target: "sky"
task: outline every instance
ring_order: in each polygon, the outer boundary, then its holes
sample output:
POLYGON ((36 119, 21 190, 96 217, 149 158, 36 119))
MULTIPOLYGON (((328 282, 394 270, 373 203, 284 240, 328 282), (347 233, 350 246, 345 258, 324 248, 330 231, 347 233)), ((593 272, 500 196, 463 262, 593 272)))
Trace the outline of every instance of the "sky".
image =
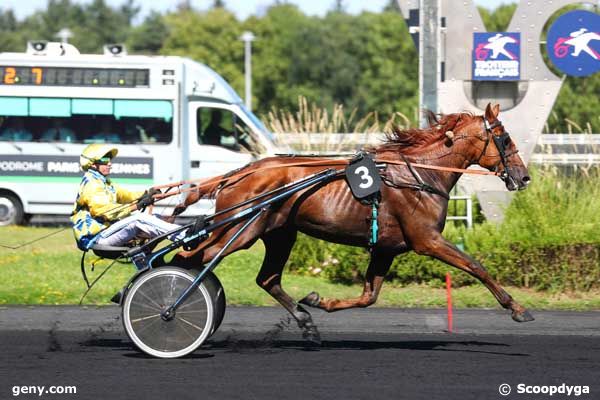
MULTIPOLYGON (((227 9, 232 10, 240 20, 244 20, 250 15, 260 15, 276 0, 224 0, 227 9)), ((13 9, 18 19, 22 19, 36 11, 46 8, 47 0, 0 0, 0 9, 13 9)), ((334 0, 287 0, 287 2, 297 4, 303 12, 309 15, 323 15, 333 8, 334 0)), ((345 0, 344 3, 348 12, 355 14, 364 11, 378 12, 387 4, 389 0, 345 0)), ((142 7, 138 23, 152 10, 162 12, 175 10, 178 0, 139 0, 135 2, 142 7)), ((503 4, 514 2, 509 0, 475 0, 475 4, 491 9, 503 4)), ((213 4, 213 0, 191 0, 192 7, 199 10, 205 10, 213 4)), ((123 4, 125 0, 105 0, 112 6, 117 6, 123 4)), ((77 3, 89 3, 91 0, 70 0, 77 3)))

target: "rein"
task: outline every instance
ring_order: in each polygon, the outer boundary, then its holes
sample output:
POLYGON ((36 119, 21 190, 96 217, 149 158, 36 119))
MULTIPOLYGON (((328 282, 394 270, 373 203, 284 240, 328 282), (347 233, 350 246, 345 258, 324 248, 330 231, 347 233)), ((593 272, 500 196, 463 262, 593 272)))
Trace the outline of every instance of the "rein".
MULTIPOLYGON (((225 182, 232 179, 241 178, 255 173, 261 171, 278 168, 289 167, 318 166, 347 165, 350 161, 346 159, 340 159, 338 160, 325 160, 305 161, 267 166, 249 171, 244 171, 233 174, 226 177, 220 176, 204 179, 191 180, 181 181, 169 184, 154 186, 154 188, 159 189, 167 188, 166 192, 154 196, 156 200, 161 200, 168 197, 193 191, 216 184, 225 182), (188 184, 195 185, 188 188, 171 191, 170 189, 188 184)), ((382 158, 376 158, 375 163, 383 164, 401 165, 406 166, 410 169, 411 167, 446 172, 479 175, 486 175, 499 176, 497 172, 438 166, 418 163, 410 163, 407 161, 401 161, 382 158)))

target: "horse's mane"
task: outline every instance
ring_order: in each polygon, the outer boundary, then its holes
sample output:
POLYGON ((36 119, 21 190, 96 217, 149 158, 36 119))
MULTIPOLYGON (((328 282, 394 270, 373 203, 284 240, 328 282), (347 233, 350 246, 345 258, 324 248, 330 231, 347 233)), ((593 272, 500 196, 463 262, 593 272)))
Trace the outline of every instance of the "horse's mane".
POLYGON ((399 150, 405 154, 421 153, 423 149, 439 141, 446 140, 445 133, 454 129, 461 119, 472 118, 473 114, 465 112, 450 114, 441 114, 437 115, 429 110, 425 110, 425 115, 429 125, 429 128, 419 129, 415 128, 402 130, 397 126, 393 124, 392 131, 385 134, 385 138, 380 146, 375 147, 372 149, 378 151, 393 150, 399 150))

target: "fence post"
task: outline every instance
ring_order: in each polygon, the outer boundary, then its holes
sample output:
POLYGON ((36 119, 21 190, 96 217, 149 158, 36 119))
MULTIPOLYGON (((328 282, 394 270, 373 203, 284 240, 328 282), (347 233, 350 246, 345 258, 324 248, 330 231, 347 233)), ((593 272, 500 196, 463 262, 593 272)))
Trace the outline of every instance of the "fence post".
POLYGON ((467 225, 470 230, 473 226, 473 220, 472 203, 472 199, 469 195, 466 200, 466 209, 467 225))
POLYGON ((446 283, 447 305, 447 331, 450 333, 454 332, 453 331, 453 318, 452 305, 451 282, 451 275, 448 271, 446 274, 446 283))

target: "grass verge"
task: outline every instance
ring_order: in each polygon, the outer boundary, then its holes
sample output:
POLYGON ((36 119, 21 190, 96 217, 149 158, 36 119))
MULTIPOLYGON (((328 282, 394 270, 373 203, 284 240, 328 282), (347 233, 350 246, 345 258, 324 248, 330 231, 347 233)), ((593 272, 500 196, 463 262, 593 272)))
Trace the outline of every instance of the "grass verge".
MULTIPOLYGON (((0 304, 77 304, 86 287, 79 271, 80 252, 75 248, 72 232, 68 229, 48 238, 18 250, 0 248, 0 304)), ((264 248, 258 244, 251 249, 236 253, 225 259, 216 271, 223 284, 229 304, 252 305, 276 305, 275 301, 258 287, 254 281, 262 260, 264 248)), ((564 293, 550 293, 518 288, 506 288, 514 298, 526 307, 538 309, 587 310, 600 309, 600 291, 564 293)), ((445 289, 413 284, 399 287, 386 283, 376 306, 393 307, 445 307, 445 289)), ((295 298, 300 298, 314 290, 326 297, 348 298, 360 295, 362 287, 358 285, 346 285, 333 283, 323 277, 301 276, 286 273, 283 278, 284 288, 295 298)), ((85 299, 84 304, 108 304, 111 296, 125 284, 134 271, 133 265, 116 264, 85 299)), ((475 307, 498 308, 497 302, 482 284, 453 289, 453 305, 458 308, 475 307)), ((0 232, 0 244, 14 246, 57 231, 57 228, 15 227, 1 227, 0 232)), ((89 273, 91 279, 97 277, 107 264, 106 260, 97 264, 94 272, 89 273)), ((455 276, 462 273, 457 270, 455 276)))

